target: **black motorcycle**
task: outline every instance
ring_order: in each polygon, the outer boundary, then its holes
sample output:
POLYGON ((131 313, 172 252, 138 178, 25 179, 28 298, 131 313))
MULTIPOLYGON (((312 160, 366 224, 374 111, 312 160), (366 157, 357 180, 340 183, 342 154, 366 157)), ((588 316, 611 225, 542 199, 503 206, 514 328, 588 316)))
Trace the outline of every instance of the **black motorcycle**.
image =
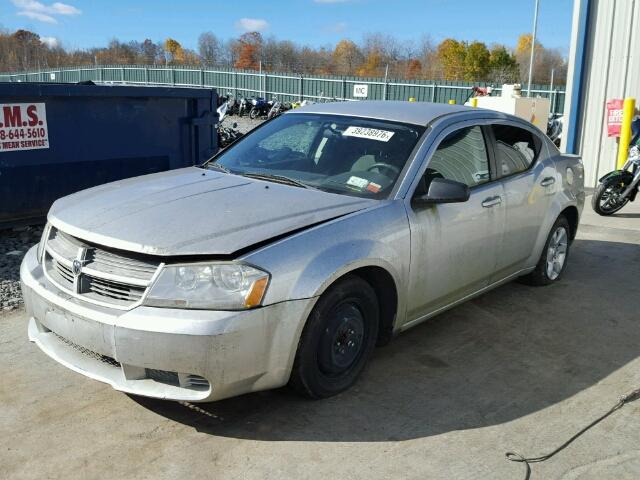
POLYGON ((640 181, 640 118, 636 118, 632 123, 632 139, 630 145, 628 159, 622 169, 613 171, 600 178, 600 182, 593 195, 592 200, 592 207, 594 211, 600 215, 606 216, 615 213, 621 209, 630 201, 634 201, 638 192, 640 181))

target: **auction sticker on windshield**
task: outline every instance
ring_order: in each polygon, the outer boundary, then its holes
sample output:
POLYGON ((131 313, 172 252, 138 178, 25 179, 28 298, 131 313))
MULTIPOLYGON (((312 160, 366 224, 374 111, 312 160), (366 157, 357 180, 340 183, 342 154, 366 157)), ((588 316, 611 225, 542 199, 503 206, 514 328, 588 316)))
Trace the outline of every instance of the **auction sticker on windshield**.
POLYGON ((45 103, 16 103, 14 104, 0 104, 0 153, 5 152, 39 149, 49 149, 48 129, 47 125, 45 103))
POLYGON ((362 127, 350 126, 341 134, 344 136, 348 136, 371 139, 380 141, 387 142, 391 139, 394 134, 394 132, 389 131, 362 127))

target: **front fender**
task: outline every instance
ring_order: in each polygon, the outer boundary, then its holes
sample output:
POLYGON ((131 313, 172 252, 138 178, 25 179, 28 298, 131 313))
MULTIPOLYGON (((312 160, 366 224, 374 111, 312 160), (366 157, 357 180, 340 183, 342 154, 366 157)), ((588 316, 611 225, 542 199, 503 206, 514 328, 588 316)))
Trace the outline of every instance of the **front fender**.
POLYGON ((633 179, 633 174, 626 170, 616 170, 611 172, 610 172, 605 175, 599 179, 599 182, 602 183, 613 180, 614 179, 626 185, 630 184, 633 179))
POLYGON ((354 213, 298 233, 247 255, 242 259, 271 273, 272 278, 264 300, 265 305, 289 300, 316 297, 320 295, 339 277, 360 267, 380 267, 387 271, 395 282, 398 294, 398 317, 402 315, 410 257, 410 234, 404 205, 399 201, 389 201, 372 208, 354 213))

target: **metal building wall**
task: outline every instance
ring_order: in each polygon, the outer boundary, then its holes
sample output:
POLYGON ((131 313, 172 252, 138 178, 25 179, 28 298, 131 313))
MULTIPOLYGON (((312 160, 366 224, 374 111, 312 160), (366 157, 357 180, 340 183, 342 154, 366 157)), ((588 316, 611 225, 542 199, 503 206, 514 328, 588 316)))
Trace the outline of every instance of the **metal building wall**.
POLYGON ((568 117, 562 146, 565 151, 582 155, 585 166, 585 184, 589 187, 596 186, 598 178, 616 167, 617 139, 607 137, 606 124, 606 101, 615 98, 635 97, 640 102, 640 0, 575 0, 572 41, 570 52, 569 79, 565 107, 568 117), (584 45, 581 45, 580 17, 585 14, 584 35, 584 45), (581 47, 585 48, 581 59, 581 47), (572 143, 572 129, 575 139, 572 143))

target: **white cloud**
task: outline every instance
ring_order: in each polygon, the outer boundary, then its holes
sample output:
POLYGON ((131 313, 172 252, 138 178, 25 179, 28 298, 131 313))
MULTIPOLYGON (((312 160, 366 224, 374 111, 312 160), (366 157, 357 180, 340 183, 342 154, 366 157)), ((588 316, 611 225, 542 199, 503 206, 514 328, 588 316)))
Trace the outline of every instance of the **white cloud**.
POLYGON ((53 17, 49 15, 30 10, 21 11, 17 12, 17 15, 24 16, 36 20, 47 23, 57 23, 57 20, 53 17))
POLYGON ((46 23, 57 23, 55 16, 69 16, 78 15, 82 13, 79 9, 71 5, 59 2, 55 2, 48 5, 35 0, 11 0, 12 2, 18 9, 17 15, 23 16, 46 23))
POLYGON ((269 28, 269 24, 265 19, 242 18, 237 21, 235 25, 237 29, 246 32, 254 31, 259 32, 263 31, 269 28))
POLYGON ((58 46, 59 42, 57 38, 53 37, 48 37, 44 36, 46 37, 40 37, 40 41, 45 44, 50 48, 54 48, 58 46))

